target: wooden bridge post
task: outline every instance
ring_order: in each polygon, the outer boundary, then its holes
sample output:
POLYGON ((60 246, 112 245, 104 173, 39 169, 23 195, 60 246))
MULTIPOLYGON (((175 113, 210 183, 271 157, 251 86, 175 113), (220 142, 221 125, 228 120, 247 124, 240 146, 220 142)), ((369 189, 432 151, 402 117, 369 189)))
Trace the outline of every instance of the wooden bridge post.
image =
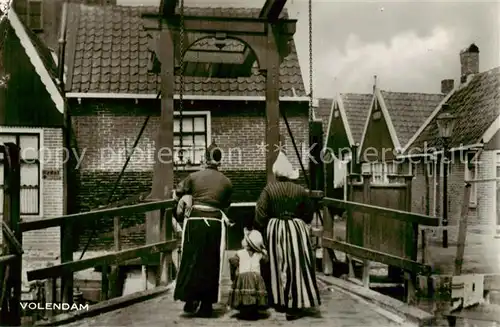
POLYGON ((459 225, 458 238, 456 256, 454 270, 454 275, 456 276, 461 275, 465 248, 466 243, 467 227, 468 222, 469 208, 471 189, 471 183, 466 183, 464 190, 464 194, 459 225))
POLYGON ((266 87, 266 110, 266 128, 265 141, 269 150, 266 155, 266 166, 267 182, 270 183, 275 181, 275 177, 272 168, 278 155, 280 136, 280 131, 279 127, 280 123, 280 102, 279 98, 280 94, 280 55, 277 43, 280 41, 276 39, 275 31, 270 25, 268 29, 267 42, 267 47, 265 51, 266 87))
MULTIPOLYGON (((351 163, 349 170, 350 170, 349 174, 346 181, 347 183, 346 187, 347 187, 347 201, 353 201, 354 188, 353 186, 354 176, 353 172, 354 158, 353 156, 351 163)), ((346 210, 346 229, 345 236, 346 242, 350 243, 350 235, 352 227, 353 215, 353 211, 350 206, 346 210)), ((354 278, 355 276, 354 267, 354 263, 351 256, 346 253, 346 262, 348 265, 348 278, 354 278)))
MULTIPOLYGON (((323 204, 323 237, 333 239, 334 237, 334 222, 328 205, 323 204)), ((323 246, 322 253, 322 270, 325 275, 331 275, 333 272, 333 266, 332 259, 330 255, 329 249, 323 246)))
MULTIPOLYGON (((66 221, 61 225, 60 234, 60 259, 61 263, 64 263, 73 261, 73 236, 72 238, 73 230, 72 224, 70 221, 66 221)), ((61 302, 64 303, 73 304, 73 290, 74 278, 73 273, 68 273, 61 276, 61 302)))
MULTIPOLYGON (((122 277, 120 265, 111 266, 111 270, 109 278, 109 294, 108 298, 114 298, 122 295, 123 291, 123 283, 124 281, 122 277)), ((122 250, 121 243, 121 227, 120 216, 115 216, 113 220, 114 225, 113 227, 114 249, 116 253, 122 250)))
MULTIPOLYGON (((160 238, 161 236, 161 241, 172 240, 174 239, 174 231, 172 219, 172 209, 170 208, 162 211, 161 220, 161 231, 160 238)), ((164 285, 168 285, 170 275, 169 268, 172 261, 172 252, 161 253, 160 260, 160 271, 158 275, 160 279, 157 279, 156 286, 164 285)))
MULTIPOLYGON (((363 177, 363 202, 371 205, 371 175, 365 174, 363 177)), ((362 240, 363 247, 368 239, 369 241, 369 234, 371 230, 370 226, 372 219, 371 214, 363 214, 363 222, 362 227, 363 229, 362 240)), ((370 260, 364 259, 363 262, 362 278, 362 282, 364 287, 369 288, 370 276, 370 270, 371 264, 370 260)))
MULTIPOLYGON (((406 244, 406 255, 410 257, 412 261, 417 261, 418 254, 418 250, 419 228, 417 223, 412 223, 411 226, 406 228, 407 232, 411 235, 406 236, 407 241, 406 244)), ((408 272, 404 272, 406 283, 407 303, 411 304, 415 302, 416 284, 416 274, 408 272)), ((408 175, 404 177, 406 186, 405 193, 405 211, 411 212, 412 206, 412 183, 413 175, 408 175)))
MULTIPOLYGON (((174 65, 175 61, 174 50, 174 44, 170 29, 166 29, 159 32, 159 37, 156 41, 156 55, 161 64, 161 108, 160 121, 157 139, 155 143, 155 163, 153 175, 152 188, 150 196, 151 200, 160 200, 165 198, 170 195, 174 187, 173 154, 174 145, 173 141, 174 117, 174 96, 175 84, 174 65)), ((149 244, 159 242, 161 237, 161 214, 160 209, 146 213, 146 243, 149 244)), ((156 284, 159 277, 160 270, 158 266, 159 256, 155 255, 148 259, 146 273, 147 281, 152 284, 156 284)))
MULTIPOLYGON (((20 226, 20 149, 16 144, 12 143, 6 143, 3 148, 4 162, 4 196, 3 221, 9 229, 13 232, 14 236, 18 243, 22 248, 22 234, 20 226)), ((3 236, 3 243, 6 253, 18 255, 15 259, 8 263, 8 268, 5 279, 4 299, 1 304, 0 321, 0 325, 13 326, 17 326, 21 325, 21 308, 20 304, 22 285, 22 253, 15 253, 23 250, 15 247, 9 239, 2 226, 3 236)))

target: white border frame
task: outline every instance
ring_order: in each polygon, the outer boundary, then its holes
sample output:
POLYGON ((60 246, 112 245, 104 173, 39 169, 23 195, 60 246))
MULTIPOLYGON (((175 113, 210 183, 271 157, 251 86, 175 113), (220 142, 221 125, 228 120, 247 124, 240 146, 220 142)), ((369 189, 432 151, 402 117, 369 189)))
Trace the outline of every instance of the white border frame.
MULTIPOLYGON (((39 127, 18 127, 0 126, 0 134, 8 133, 23 134, 39 134, 39 139, 40 149, 44 148, 44 129, 39 127)), ((40 169, 39 174, 39 194, 40 192, 39 201, 39 215, 21 215, 21 218, 42 218, 44 215, 44 196, 45 198, 44 189, 43 173, 44 161, 44 156, 43 158, 44 151, 40 151, 39 154, 40 169)))

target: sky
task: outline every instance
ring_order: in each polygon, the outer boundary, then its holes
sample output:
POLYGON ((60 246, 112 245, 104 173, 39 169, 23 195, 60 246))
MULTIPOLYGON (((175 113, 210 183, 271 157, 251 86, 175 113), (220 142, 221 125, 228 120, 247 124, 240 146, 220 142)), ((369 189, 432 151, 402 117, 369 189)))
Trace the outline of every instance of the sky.
MULTIPOLYGON (((474 42, 480 49, 480 71, 485 71, 500 65, 500 1, 407 1, 403 0, 386 2, 376 1, 363 1, 313 0, 312 8, 313 76, 313 93, 315 97, 333 98, 337 92, 371 93, 376 74, 378 87, 385 90, 409 92, 439 93, 441 80, 451 78, 458 80, 460 72, 459 51, 474 42)), ((291 18, 298 19, 295 41, 303 75, 305 87, 309 89, 309 73, 308 0, 288 0, 287 7, 291 18)), ((215 6, 260 7, 265 0, 185 0, 185 5, 215 6)), ((159 0, 142 0, 155 2, 159 0)))

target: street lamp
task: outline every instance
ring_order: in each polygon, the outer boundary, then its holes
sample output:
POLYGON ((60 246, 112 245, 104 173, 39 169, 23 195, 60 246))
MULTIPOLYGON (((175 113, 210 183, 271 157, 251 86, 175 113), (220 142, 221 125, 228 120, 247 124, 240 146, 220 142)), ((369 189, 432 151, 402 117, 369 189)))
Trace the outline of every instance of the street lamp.
MULTIPOLYGON (((443 169, 443 196, 442 223, 443 227, 448 226, 448 180, 448 173, 450 158, 449 148, 448 147, 450 138, 452 135, 456 122, 456 118, 453 114, 449 112, 449 106, 446 104, 441 108, 445 111, 437 117, 437 123, 438 127, 439 135, 443 142, 443 153, 442 157, 443 169)), ((443 229, 443 248, 448 248, 448 233, 447 229, 443 229)))

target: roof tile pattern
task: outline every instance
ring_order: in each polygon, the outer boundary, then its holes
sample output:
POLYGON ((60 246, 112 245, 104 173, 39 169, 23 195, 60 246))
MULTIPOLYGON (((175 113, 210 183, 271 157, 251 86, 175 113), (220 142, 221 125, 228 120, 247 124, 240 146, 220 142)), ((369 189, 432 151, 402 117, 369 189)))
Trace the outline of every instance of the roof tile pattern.
MULTIPOLYGON (((481 141, 480 139, 487 130, 499 115, 500 101, 500 66, 488 71, 475 75, 468 84, 466 84, 452 95, 448 101, 450 109, 457 117, 454 131, 449 144, 452 147, 456 147, 475 144, 481 141)), ((420 149, 436 147, 440 147, 440 139, 436 120, 438 113, 410 146, 410 148, 420 148, 420 149)))
MULTIPOLYGON (((157 7, 92 6, 72 4, 69 10, 77 16, 72 22, 69 33, 76 39, 68 42, 68 51, 74 51, 73 63, 69 68, 71 80, 68 84, 69 92, 96 93, 123 93, 156 94, 160 88, 160 77, 148 71, 149 54, 147 33, 143 30, 141 14, 147 12, 157 12, 157 7)), ((194 95, 245 96, 265 96, 265 77, 259 74, 256 66, 251 77, 227 78, 185 77, 185 94, 194 95)), ((295 46, 292 41, 291 52, 283 61, 280 67, 280 77, 281 85, 280 96, 305 96, 305 91, 295 46)), ((244 17, 258 17, 260 9, 254 8, 185 8, 185 15, 192 15, 244 17)), ((205 41, 195 47, 212 48, 209 42, 205 41)), ((176 77, 176 92, 179 92, 179 77, 176 77)), ((232 42, 229 46, 232 50, 238 47, 232 42)))
POLYGON ((441 94, 410 93, 381 91, 383 98, 399 141, 402 147, 406 146, 412 137, 438 106, 440 102, 444 99, 445 95, 441 94))
POLYGON ((347 118, 354 142, 357 143, 361 142, 361 139, 373 96, 372 94, 346 93, 340 94, 340 95, 347 118))

